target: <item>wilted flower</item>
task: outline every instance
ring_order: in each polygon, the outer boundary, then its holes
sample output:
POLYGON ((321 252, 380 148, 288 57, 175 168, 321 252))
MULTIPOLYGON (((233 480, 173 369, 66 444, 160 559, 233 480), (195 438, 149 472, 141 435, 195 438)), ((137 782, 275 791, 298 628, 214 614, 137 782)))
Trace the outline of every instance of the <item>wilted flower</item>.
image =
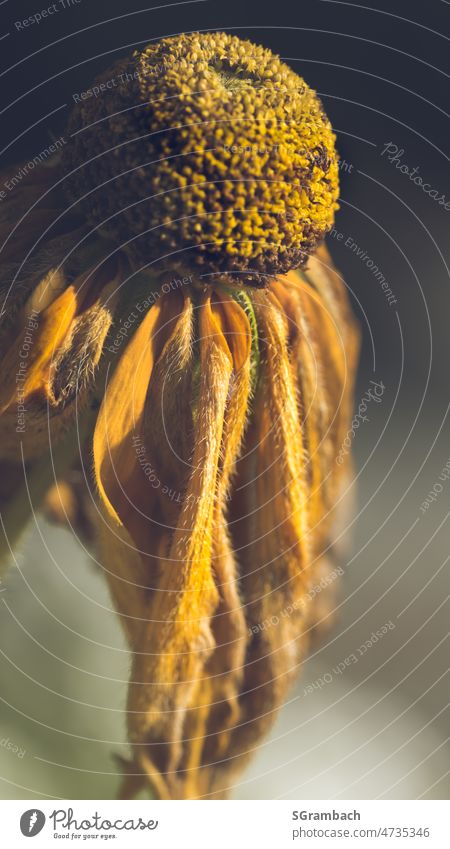
MULTIPOLYGON (((237 773, 270 727, 304 655, 324 606, 312 591, 326 570, 332 518, 342 498, 348 468, 335 460, 348 428, 358 339, 342 282, 322 245, 305 261, 332 225, 338 192, 337 161, 332 130, 315 93, 271 52, 223 33, 168 38, 118 63, 96 81, 109 96, 87 98, 72 115, 62 161, 47 169, 42 185, 33 180, 21 200, 37 209, 11 255, 9 271, 13 306, 3 336, 4 366, 0 389, 3 462, 16 464, 11 480, 12 495, 19 491, 21 461, 30 475, 48 442, 63 444, 64 474, 58 474, 58 487, 47 494, 46 509, 55 519, 68 514, 73 526, 94 541, 133 655, 127 719, 133 758, 124 767, 123 796, 134 796, 148 781, 159 798, 221 797, 232 787, 237 773), (22 430, 18 424, 18 385, 23 415, 22 430)), ((5 214, 0 223, 5 236, 12 219, 5 214)))

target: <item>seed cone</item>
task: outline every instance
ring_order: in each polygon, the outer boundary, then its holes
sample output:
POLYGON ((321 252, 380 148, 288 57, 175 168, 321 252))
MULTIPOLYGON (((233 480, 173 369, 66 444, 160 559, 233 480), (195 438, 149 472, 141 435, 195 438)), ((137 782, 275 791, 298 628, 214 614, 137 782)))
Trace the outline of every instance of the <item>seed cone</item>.
POLYGON ((120 62, 99 77, 95 84, 103 94, 85 100, 74 108, 69 128, 74 140, 65 148, 64 159, 69 175, 67 183, 69 200, 79 203, 91 224, 121 241, 140 265, 165 261, 196 266, 210 279, 214 272, 230 273, 241 283, 264 284, 270 276, 299 266, 332 225, 338 192, 337 159, 331 127, 315 92, 271 51, 223 33, 183 35, 162 40, 120 62))

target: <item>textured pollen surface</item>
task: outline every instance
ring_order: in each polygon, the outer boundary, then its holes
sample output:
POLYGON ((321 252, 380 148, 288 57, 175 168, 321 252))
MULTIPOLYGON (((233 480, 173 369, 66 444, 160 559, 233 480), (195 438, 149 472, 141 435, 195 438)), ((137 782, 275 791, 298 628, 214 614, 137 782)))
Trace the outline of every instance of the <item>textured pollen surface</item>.
POLYGON ((267 49, 223 33, 182 35, 154 43, 103 73, 95 84, 102 87, 100 94, 88 96, 73 110, 68 131, 75 134, 64 155, 68 172, 76 169, 66 182, 71 202, 87 195, 80 203, 90 225, 100 226, 121 243, 129 242, 128 250, 140 265, 167 260, 196 267, 204 274, 219 272, 241 275, 239 282, 262 283, 266 274, 280 273, 299 266, 332 225, 338 193, 338 168, 332 128, 315 93, 289 67, 267 49))

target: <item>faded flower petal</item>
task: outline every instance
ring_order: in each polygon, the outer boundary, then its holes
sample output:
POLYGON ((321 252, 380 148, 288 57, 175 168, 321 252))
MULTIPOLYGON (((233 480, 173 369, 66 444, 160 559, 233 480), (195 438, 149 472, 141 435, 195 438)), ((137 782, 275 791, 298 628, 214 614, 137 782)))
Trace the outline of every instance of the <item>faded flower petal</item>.
MULTIPOLYGON (((2 455, 9 458, 23 455, 27 460, 38 455, 46 444, 57 441, 59 437, 81 413, 102 353, 104 342, 113 320, 114 293, 122 274, 121 261, 114 260, 81 276, 54 298, 41 312, 38 308, 39 300, 35 291, 21 311, 16 321, 15 337, 5 354, 0 382, 0 438, 2 455)), ((45 288, 40 293, 44 304, 48 296, 45 288)), ((51 274, 47 284, 51 288, 51 274)))
POLYGON ((245 634, 236 587, 236 575, 224 525, 223 504, 245 423, 250 371, 250 326, 243 310, 232 298, 214 293, 203 298, 198 307, 199 377, 194 411, 188 405, 181 418, 171 421, 168 428, 191 434, 192 454, 188 476, 181 463, 159 461, 159 470, 167 469, 182 496, 176 514, 171 510, 173 528, 162 527, 162 496, 154 494, 139 462, 141 443, 133 447, 133 434, 142 435, 142 443, 151 458, 154 437, 164 456, 164 440, 158 436, 159 405, 155 408, 156 435, 148 405, 161 399, 159 375, 170 374, 169 366, 183 365, 185 378, 192 349, 192 304, 187 297, 170 316, 167 310, 178 302, 172 297, 156 302, 128 345, 107 388, 94 437, 94 456, 97 481, 109 527, 100 528, 101 545, 110 574, 113 597, 124 619, 134 655, 129 698, 129 724, 136 760, 163 796, 194 794, 194 773, 200 769, 203 734, 197 733, 200 720, 204 731, 210 711, 236 700, 237 685, 222 675, 234 666, 239 676, 244 652, 235 638, 243 639, 245 634), (179 470, 178 482, 173 479, 174 468, 179 470), (130 363, 135 376, 130 385, 130 363), (120 556, 112 553, 120 543, 120 556))

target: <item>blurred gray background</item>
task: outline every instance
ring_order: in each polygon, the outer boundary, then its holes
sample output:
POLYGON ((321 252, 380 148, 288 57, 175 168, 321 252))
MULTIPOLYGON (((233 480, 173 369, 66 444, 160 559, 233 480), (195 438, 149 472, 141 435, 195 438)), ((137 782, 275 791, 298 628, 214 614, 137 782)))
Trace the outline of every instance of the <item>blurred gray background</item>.
MULTIPOLYGON (((340 2, 270 3, 204 2, 141 10, 138 2, 86 2, 25 33, 13 33, 12 22, 36 11, 35 4, 2 5, 2 32, 12 31, 2 42, 6 85, 2 95, 6 109, 4 165, 42 150, 63 128, 72 93, 87 88, 94 75, 136 44, 183 30, 223 29, 272 47, 318 91, 336 130, 342 163, 342 201, 335 228, 344 237, 328 239, 331 253, 347 282, 364 337, 355 406, 375 379, 386 388, 379 404, 372 403, 352 442, 357 466, 357 499, 351 547, 345 556, 334 624, 304 665, 299 682, 272 733, 235 790, 236 798, 448 798, 448 581, 450 482, 440 476, 450 457, 448 418, 450 292, 447 266, 450 213, 381 153, 388 142, 398 148, 401 163, 418 170, 425 182, 450 199, 445 100, 448 57, 448 5, 441 3, 378 2, 377 10, 340 2), (363 253, 379 267, 395 294, 396 303, 390 306, 363 253), (392 626, 355 662, 344 663, 387 622, 392 626), (362 250, 359 256, 345 244, 350 237, 362 250), (435 496, 426 510, 420 507, 434 487, 435 496)), ((123 708, 130 660, 101 575, 66 531, 33 522, 21 543, 0 594, 0 793, 3 798, 112 798, 118 788, 112 752, 126 752, 123 708)))

